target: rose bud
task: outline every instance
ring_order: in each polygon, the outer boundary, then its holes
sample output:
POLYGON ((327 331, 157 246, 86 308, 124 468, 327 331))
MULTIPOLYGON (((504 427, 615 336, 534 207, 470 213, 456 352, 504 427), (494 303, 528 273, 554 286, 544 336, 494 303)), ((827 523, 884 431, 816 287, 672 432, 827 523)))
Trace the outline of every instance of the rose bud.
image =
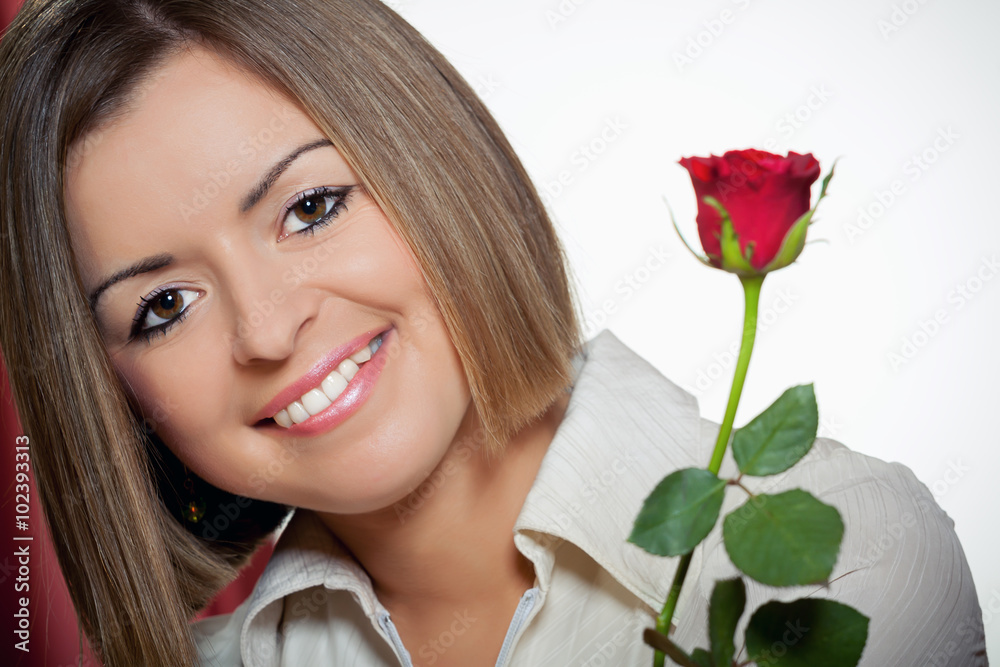
MULTIPOLYGON (((698 258, 711 266, 742 275, 761 275, 791 264, 800 254, 805 242, 806 231, 816 207, 810 208, 810 187, 819 177, 820 165, 813 155, 791 152, 785 157, 754 149, 727 152, 721 157, 716 156, 683 158, 679 162, 690 174, 698 201, 697 223, 700 240, 708 258, 698 258)), ((824 179, 817 206, 824 194, 832 172, 824 179)))

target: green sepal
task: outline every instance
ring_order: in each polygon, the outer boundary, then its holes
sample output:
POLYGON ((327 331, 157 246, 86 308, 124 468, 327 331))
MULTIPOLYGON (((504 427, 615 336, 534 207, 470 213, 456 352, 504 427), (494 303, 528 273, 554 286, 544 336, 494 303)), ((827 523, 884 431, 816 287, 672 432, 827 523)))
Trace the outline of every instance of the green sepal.
POLYGON ((809 452, 816 438, 818 427, 818 410, 812 383, 789 388, 769 407, 736 432, 732 444, 734 457, 741 472, 746 475, 763 476, 775 474, 788 469, 809 452))
POLYGON ((671 221, 676 232, 685 246, 697 260, 711 268, 716 268, 707 257, 699 254, 686 240, 680 229, 667 199, 664 196, 664 201, 668 209, 671 221))
POLYGON ((775 256, 761 271, 765 273, 783 268, 794 262, 801 253, 804 247, 808 228, 814 208, 801 215, 789 230, 775 256))
POLYGON ((845 526, 837 509, 820 501, 804 490, 793 489, 774 495, 762 494, 755 496, 743 506, 727 515, 723 523, 723 537, 728 556, 738 569, 758 582, 773 586, 790 586, 826 583, 837 559, 845 526))
POLYGON ((718 200, 710 196, 704 196, 703 201, 714 208, 721 217, 721 227, 720 246, 722 257, 722 268, 727 271, 742 276, 751 276, 760 275, 759 271, 755 270, 750 263, 753 251, 753 244, 748 244, 746 250, 746 256, 740 246, 738 237, 735 232, 730 216, 727 210, 718 200))
POLYGON ((812 224, 814 215, 820 203, 825 196, 829 183, 833 176, 837 160, 835 160, 829 172, 822 180, 820 193, 813 207, 800 216, 786 234, 778 251, 775 256, 760 272, 765 273, 788 266, 796 260, 803 250, 806 240, 808 226, 812 224))
POLYGON ((717 665, 728 667, 732 662, 736 650, 734 637, 739 620, 743 613, 746 602, 745 586, 741 578, 716 581, 711 595, 709 611, 709 637, 711 644, 713 661, 717 665))
POLYGON ((836 165, 840 158, 838 156, 834 161, 828 174, 823 178, 820 192, 815 205, 813 206, 812 211, 814 214, 819 204, 826 195, 828 186, 833 176, 836 165))
POLYGON ((663 479, 647 497, 636 519, 628 541, 656 555, 665 556, 678 556, 691 552, 708 534, 716 524, 724 497, 726 483, 708 470, 697 468, 688 468, 676 471, 663 479))
POLYGON ((778 667, 855 667, 860 660, 868 635, 869 619, 851 607, 831 600, 816 598, 804 598, 788 603, 774 601, 764 604, 753 613, 745 632, 745 642, 750 660, 759 665, 778 667))

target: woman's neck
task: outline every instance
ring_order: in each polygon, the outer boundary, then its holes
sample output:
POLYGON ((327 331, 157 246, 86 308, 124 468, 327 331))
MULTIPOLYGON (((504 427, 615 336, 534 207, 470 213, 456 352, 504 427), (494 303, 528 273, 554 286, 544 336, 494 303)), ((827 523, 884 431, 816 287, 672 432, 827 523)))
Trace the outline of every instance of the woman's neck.
POLYGON ((563 394, 544 414, 513 437, 501 455, 486 459, 482 441, 471 436, 478 431, 478 421, 472 409, 445 457, 422 485, 393 506, 362 515, 319 514, 320 518, 345 545, 368 572, 380 601, 391 611, 402 610, 413 613, 446 605, 459 605, 471 599, 487 600, 510 596, 512 588, 519 594, 534 584, 534 566, 514 547, 513 526, 568 404, 568 394, 563 394))

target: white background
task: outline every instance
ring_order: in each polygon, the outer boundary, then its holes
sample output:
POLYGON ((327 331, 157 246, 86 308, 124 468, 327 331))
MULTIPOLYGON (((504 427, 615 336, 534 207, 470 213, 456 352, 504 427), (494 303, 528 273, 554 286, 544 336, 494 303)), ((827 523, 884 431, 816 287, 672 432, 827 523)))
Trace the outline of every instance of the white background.
POLYGON ((953 519, 973 572, 985 618, 989 653, 1000 660, 1000 579, 996 513, 1000 446, 997 434, 1000 308, 1000 224, 993 205, 1000 148, 1000 48, 995 40, 1000 4, 983 0, 846 0, 822 3, 787 0, 515 0, 481 3, 464 0, 397 0, 389 3, 430 39, 480 92, 546 197, 571 258, 590 335, 606 327, 698 399, 703 417, 722 420, 734 363, 727 355, 741 328, 742 292, 735 277, 705 268, 687 253, 671 227, 663 198, 667 196, 688 239, 697 244, 694 192, 678 158, 750 147, 815 154, 825 171, 840 156, 836 174, 798 264, 767 277, 761 299, 761 327, 736 425, 741 425, 793 384, 815 383, 824 434, 859 452, 910 466, 953 519))

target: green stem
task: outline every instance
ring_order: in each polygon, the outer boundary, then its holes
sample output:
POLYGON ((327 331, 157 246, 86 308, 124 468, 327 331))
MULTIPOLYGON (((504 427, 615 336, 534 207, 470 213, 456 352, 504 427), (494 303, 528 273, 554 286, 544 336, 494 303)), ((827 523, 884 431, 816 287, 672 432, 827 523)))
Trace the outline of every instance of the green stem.
MULTIPOLYGON (((662 611, 657 619, 656 630, 666 636, 670 637, 670 628, 674 611, 691 561, 691 552, 681 557, 675 576, 662 611)), ((654 652, 654 667, 664 667, 664 654, 659 651, 654 652)))
POLYGON ((765 275, 750 277, 740 276, 745 296, 745 313, 742 340, 727 408, 708 469, 718 475, 729 440, 745 380, 756 335, 760 291, 765 275))
MULTIPOLYGON (((718 474, 729 440, 743 388, 756 335, 759 299, 761 288, 765 275, 747 277, 739 276, 744 289, 745 303, 744 324, 741 345, 728 404, 708 468, 713 474, 718 474)), ((680 593, 689 568, 692 552, 682 556, 661 614, 657 617, 656 630, 669 636, 673 616, 680 593)), ((654 655, 654 667, 663 667, 665 658, 663 653, 656 651, 654 655)))

